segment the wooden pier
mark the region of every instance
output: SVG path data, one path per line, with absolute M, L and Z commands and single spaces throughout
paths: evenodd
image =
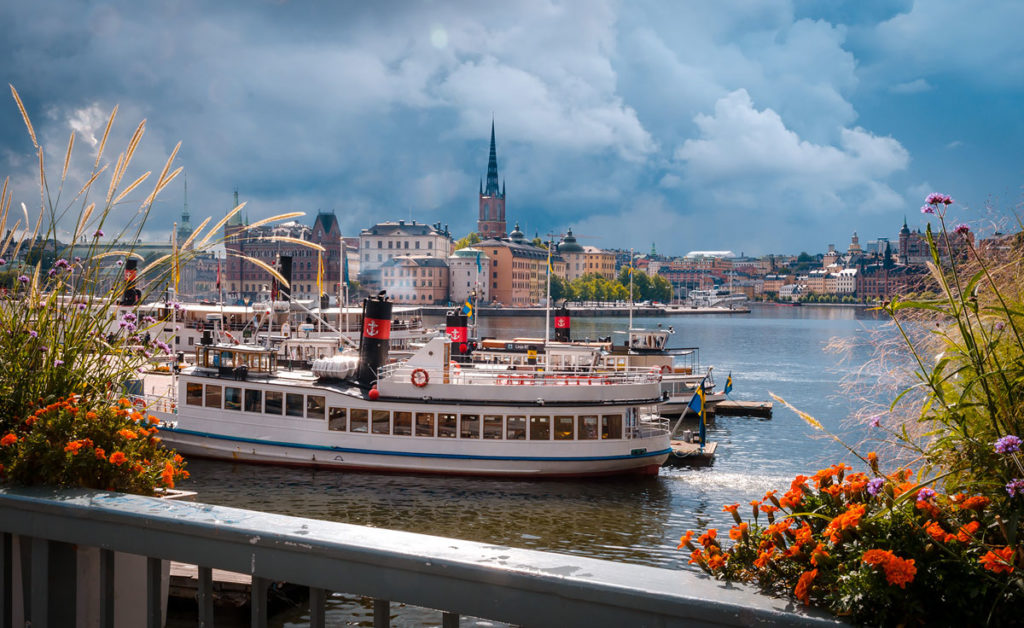
M 773 404 L 769 401 L 744 401 L 724 400 L 712 405 L 709 404 L 709 411 L 722 416 L 742 416 L 768 418 L 772 418 L 773 408 Z
M 671 443 L 672 452 L 664 464 L 666 466 L 710 466 L 713 462 L 718 443 L 714 442 L 706 443 L 703 448 L 697 443 L 691 442 L 684 440 L 672 440 Z

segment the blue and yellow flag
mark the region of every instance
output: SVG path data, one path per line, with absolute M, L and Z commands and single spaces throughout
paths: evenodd
M 704 387 L 705 381 L 703 378 L 696 390 L 694 395 L 687 407 L 698 414 L 699 422 L 699 443 L 702 449 L 706 441 L 706 434 L 705 419 L 706 413 L 705 394 Z
M 733 387 L 733 381 L 731 375 L 731 371 L 727 378 L 724 390 L 724 394 L 728 395 L 732 391 Z
M 473 307 L 470 301 L 467 300 L 462 307 L 462 313 L 467 316 L 472 316 L 473 311 Z
M 476 256 L 476 261 L 477 273 L 482 272 L 481 255 L 481 251 L 477 251 Z
M 318 250 L 317 270 L 316 283 L 317 287 L 318 297 L 322 297 L 324 294 L 323 280 L 324 276 L 324 267 L 322 255 Z

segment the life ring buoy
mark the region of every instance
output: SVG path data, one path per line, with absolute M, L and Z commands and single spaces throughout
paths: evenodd
M 425 369 L 417 368 L 412 371 L 410 378 L 412 384 L 417 387 L 425 387 L 429 382 L 429 375 Z
M 660 371 L 662 374 L 666 374 L 671 372 L 671 367 L 667 365 L 662 365 Z

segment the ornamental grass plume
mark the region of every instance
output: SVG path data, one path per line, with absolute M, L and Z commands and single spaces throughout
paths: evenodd
M 183 169 L 174 165 L 179 145 L 174 147 L 160 169 L 142 171 L 134 161 L 145 132 L 145 120 L 136 126 L 123 150 L 112 160 L 107 153 L 108 142 L 116 135 L 117 106 L 111 112 L 93 158 L 75 150 L 74 130 L 59 160 L 48 159 L 18 92 L 12 85 L 11 93 L 28 131 L 40 193 L 16 205 L 10 177 L 0 183 L 0 435 L 3 457 L 0 481 L 67 485 L 75 477 L 79 485 L 147 493 L 172 478 L 160 458 L 124 443 L 153 443 L 152 428 L 123 422 L 113 440 L 93 439 L 90 447 L 74 435 L 88 432 L 89 421 L 108 420 L 109 409 L 129 380 L 135 379 L 154 354 L 173 355 L 173 331 L 166 323 L 180 306 L 166 302 L 163 316 L 139 316 L 137 306 L 168 288 L 177 290 L 183 264 L 222 243 L 218 229 L 245 205 L 241 203 L 211 228 L 207 217 L 184 243 L 172 240 L 169 254 L 153 259 L 143 258 L 136 246 L 158 197 Z M 52 455 L 43 455 L 31 438 L 37 410 L 73 398 L 68 420 L 57 422 L 68 432 L 51 434 Z M 144 471 L 147 482 L 110 472 L 111 465 L 123 473 Z M 35 475 L 29 472 L 24 459 L 45 462 Z M 70 240 L 63 243 L 57 234 L 70 233 Z M 283 218 L 277 215 L 259 222 L 263 224 Z M 140 262 L 134 272 L 126 260 Z M 283 280 L 272 268 L 267 273 Z M 93 479 L 83 468 L 93 468 Z

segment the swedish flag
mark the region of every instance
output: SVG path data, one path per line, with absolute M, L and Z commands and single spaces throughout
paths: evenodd
M 727 378 L 724 390 L 724 394 L 728 395 L 732 391 L 733 387 L 733 381 L 731 375 L 731 371 Z
M 704 387 L 705 380 L 702 379 L 696 390 L 694 395 L 688 405 L 688 408 L 698 414 L 699 424 L 699 442 L 702 449 L 706 441 L 705 411 L 706 403 Z
M 471 303 L 467 300 L 462 307 L 462 313 L 467 316 L 472 316 L 473 311 L 473 307 Z

